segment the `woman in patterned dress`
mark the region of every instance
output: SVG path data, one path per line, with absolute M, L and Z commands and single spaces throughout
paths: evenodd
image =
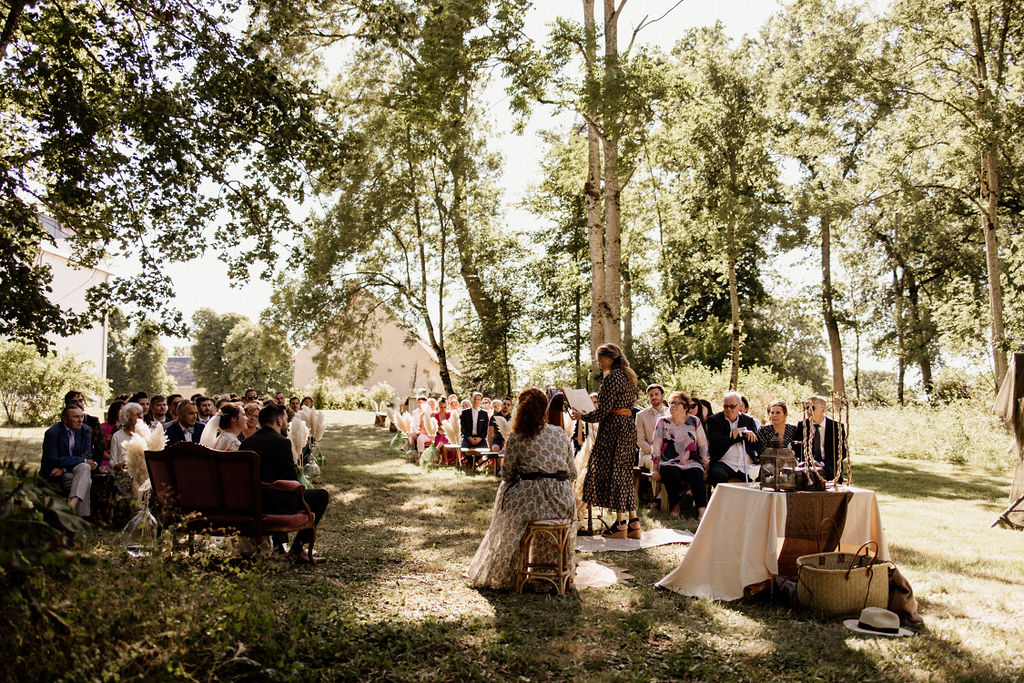
M 575 522 L 575 502 L 571 483 L 576 475 L 573 447 L 563 428 L 546 424 L 547 398 L 539 389 L 530 388 L 520 394 L 511 433 L 505 443 L 505 457 L 502 469 L 502 481 L 497 493 L 490 526 L 469 567 L 468 576 L 473 586 L 505 589 L 513 587 L 520 542 L 530 520 L 563 519 Z M 569 566 L 574 566 L 572 551 L 576 543 L 574 537 L 569 540 Z
M 636 429 L 631 409 L 637 401 L 636 374 L 631 368 L 621 349 L 615 344 L 607 343 L 598 348 L 595 360 L 605 374 L 598 392 L 599 401 L 595 410 L 582 415 L 575 412 L 573 417 L 588 422 L 598 422 L 600 426 L 590 457 L 583 489 L 583 500 L 593 506 L 613 509 L 616 513 L 616 522 L 603 532 L 602 536 L 613 538 L 641 538 L 642 530 L 636 513 L 633 468 L 636 463 Z

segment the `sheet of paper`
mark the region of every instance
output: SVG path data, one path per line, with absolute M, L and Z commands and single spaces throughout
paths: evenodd
M 574 389 L 563 387 L 562 391 L 571 407 L 581 413 L 588 413 L 596 409 L 586 389 Z

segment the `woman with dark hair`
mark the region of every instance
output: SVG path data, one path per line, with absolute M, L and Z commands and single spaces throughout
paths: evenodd
M 546 422 L 548 404 L 546 396 L 538 389 L 530 388 L 520 394 L 511 432 L 506 441 L 501 483 L 497 493 L 490 526 L 469 567 L 468 576 L 474 586 L 500 589 L 513 587 L 519 544 L 530 520 L 563 519 L 575 522 L 575 504 L 571 482 L 576 475 L 572 446 L 564 429 Z M 575 547 L 574 537 L 569 543 L 570 549 Z M 573 559 L 570 555 L 569 566 L 573 566 Z
M 656 424 L 652 443 L 654 458 L 653 477 L 662 482 L 667 491 L 671 517 L 679 517 L 680 496 L 685 487 L 690 489 L 698 515 L 698 519 L 702 518 L 707 504 L 706 473 L 709 463 L 708 443 L 703 426 L 698 418 L 688 414 L 690 400 L 684 392 L 676 391 L 669 396 L 670 415 L 660 418 Z
M 126 402 L 118 400 L 114 400 L 108 408 L 105 421 L 100 425 L 102 434 L 104 454 L 104 459 L 100 464 L 105 467 L 109 467 L 111 440 L 112 435 L 118 430 L 119 424 L 119 412 Z
M 565 395 L 560 391 L 558 391 L 551 396 L 548 404 L 547 415 L 547 420 L 548 424 L 554 425 L 565 429 L 566 422 L 565 407 Z
M 238 451 L 240 444 L 240 435 L 247 424 L 247 419 L 243 410 L 235 403 L 226 403 L 221 406 L 219 413 L 214 419 L 219 419 L 219 427 L 221 431 L 213 446 L 214 450 L 229 451 Z
M 313 398 L 309 396 L 304 396 L 301 402 L 301 407 L 307 407 L 314 408 L 314 403 Z
M 598 348 L 595 360 L 604 374 L 599 390 L 596 410 L 581 415 L 574 412 L 573 417 L 591 423 L 597 422 L 600 426 L 590 457 L 583 488 L 583 501 L 595 507 L 609 508 L 616 512 L 616 521 L 601 534 L 610 538 L 641 538 L 642 530 L 636 512 L 633 470 L 636 459 L 636 429 L 632 411 L 637 399 L 637 377 L 620 348 L 616 344 L 605 343 Z

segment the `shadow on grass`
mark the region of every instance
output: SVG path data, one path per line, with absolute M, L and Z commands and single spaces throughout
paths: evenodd
M 883 463 L 859 463 L 856 468 L 855 485 L 871 488 L 878 492 L 905 498 L 923 499 L 930 498 L 965 500 L 989 500 L 1006 498 L 1006 486 L 1001 482 L 994 482 L 980 477 L 975 473 L 964 468 L 950 469 L 949 475 L 923 471 L 911 463 L 887 461 Z

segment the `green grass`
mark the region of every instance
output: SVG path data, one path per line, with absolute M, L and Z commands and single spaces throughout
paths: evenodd
M 462 575 L 489 522 L 497 480 L 487 475 L 467 476 L 445 469 L 424 471 L 387 451 L 390 433 L 367 425 L 373 419 L 366 413 L 334 413 L 325 442 L 325 478 L 333 501 L 320 528 L 318 547 L 330 562 L 311 569 L 265 559 L 242 562 L 211 552 L 171 559 L 127 557 L 119 535 L 101 531 L 88 541 L 97 559 L 69 585 L 52 586 L 52 601 L 74 628 L 70 637 L 26 626 L 9 635 L 8 671 L 22 671 L 20 679 L 365 680 L 678 680 L 1021 680 L 1024 669 L 1024 533 L 987 527 L 1006 503 L 1010 462 L 986 453 L 956 465 L 929 454 L 909 460 L 916 421 L 937 418 L 889 411 L 854 413 L 854 482 L 876 490 L 892 555 L 916 590 L 927 627 L 914 639 L 893 640 L 857 638 L 835 621 L 770 604 L 719 603 L 691 599 L 652 587 L 685 555 L 683 545 L 587 556 L 623 567 L 637 578 L 628 584 L 559 597 L 474 590 Z M 0 451 L 37 463 L 41 433 L 23 429 L 18 444 L 7 430 L 0 432 Z M 644 525 L 695 528 L 695 521 L 650 513 Z M 870 439 L 864 424 L 873 417 L 890 421 Z M 1005 452 L 1005 434 L 993 429 L 990 438 Z

